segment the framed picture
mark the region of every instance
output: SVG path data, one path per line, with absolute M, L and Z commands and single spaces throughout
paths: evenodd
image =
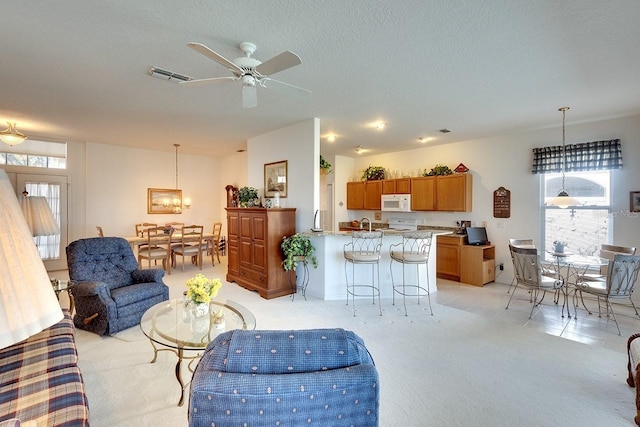
M 264 196 L 269 198 L 274 196 L 277 191 L 281 198 L 287 197 L 287 160 L 265 164 L 264 167 Z
M 148 188 L 148 214 L 177 214 L 181 213 L 181 209 L 175 209 L 176 207 L 181 208 L 182 194 L 182 190 L 176 189 L 168 189 Z
M 630 211 L 633 212 L 640 212 L 640 191 L 634 191 L 630 192 Z

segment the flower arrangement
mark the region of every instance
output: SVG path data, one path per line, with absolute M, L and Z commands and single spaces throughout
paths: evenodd
M 256 188 L 252 187 L 245 186 L 238 189 L 238 203 L 246 205 L 255 200 L 258 199 L 258 192 Z
M 220 279 L 209 279 L 201 273 L 199 273 L 194 277 L 186 281 L 186 287 L 188 288 L 187 295 L 187 299 L 197 304 L 208 303 L 215 297 L 222 286 Z

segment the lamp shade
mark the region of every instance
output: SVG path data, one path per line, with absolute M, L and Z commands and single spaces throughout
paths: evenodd
M 583 204 L 578 200 L 572 197 L 570 197 L 566 191 L 562 190 L 556 197 L 551 199 L 547 201 L 547 206 L 557 206 L 560 208 L 567 208 L 570 206 L 575 206 Z
M 35 196 L 22 196 L 20 202 L 24 217 L 31 232 L 33 237 L 55 235 L 60 234 L 60 229 L 52 213 L 47 200 L 45 197 Z
M 17 131 L 15 124 L 16 123 L 8 122 L 7 123 L 9 127 L 5 130 L 0 132 L 0 140 L 5 143 L 11 146 L 17 145 L 22 143 L 26 139 L 25 135 Z
M 60 321 L 63 315 L 44 265 L 39 255 L 31 233 L 6 173 L 0 169 L 0 197 L 3 201 L 0 205 L 0 348 L 4 348 L 27 338 Z

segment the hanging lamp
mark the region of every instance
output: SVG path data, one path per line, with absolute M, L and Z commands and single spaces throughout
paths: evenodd
M 566 158 L 565 135 L 565 118 L 566 112 L 570 107 L 562 107 L 557 110 L 562 112 L 562 161 L 561 165 L 562 179 L 562 186 L 561 190 L 555 198 L 550 199 L 547 203 L 548 206 L 557 206 L 562 209 L 567 208 L 570 206 L 581 205 L 582 203 L 578 200 L 569 196 L 569 195 L 565 188 L 565 166 Z
M 27 137 L 23 134 L 17 131 L 15 122 L 7 122 L 8 126 L 6 130 L 0 132 L 0 140 L 5 143 L 11 146 L 14 146 L 22 143 Z

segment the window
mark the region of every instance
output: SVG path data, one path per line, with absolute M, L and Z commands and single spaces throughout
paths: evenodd
M 585 204 L 581 206 L 571 207 L 563 209 L 553 206 L 547 206 L 545 202 L 556 196 L 562 187 L 562 173 L 549 173 L 541 174 L 543 229 L 543 242 L 545 251 L 551 249 L 554 241 L 559 240 L 566 241 L 568 245 L 567 251 L 584 255 L 591 255 L 596 254 L 601 244 L 610 244 L 611 226 L 610 214 L 611 194 L 611 171 L 607 170 L 600 171 L 576 172 L 569 172 L 565 174 L 565 189 L 572 197 L 577 198 Z
M 11 152 L 0 152 L 0 164 L 19 166 L 42 168 L 59 169 L 66 169 L 66 143 L 43 141 L 28 139 L 26 143 L 13 147 Z

